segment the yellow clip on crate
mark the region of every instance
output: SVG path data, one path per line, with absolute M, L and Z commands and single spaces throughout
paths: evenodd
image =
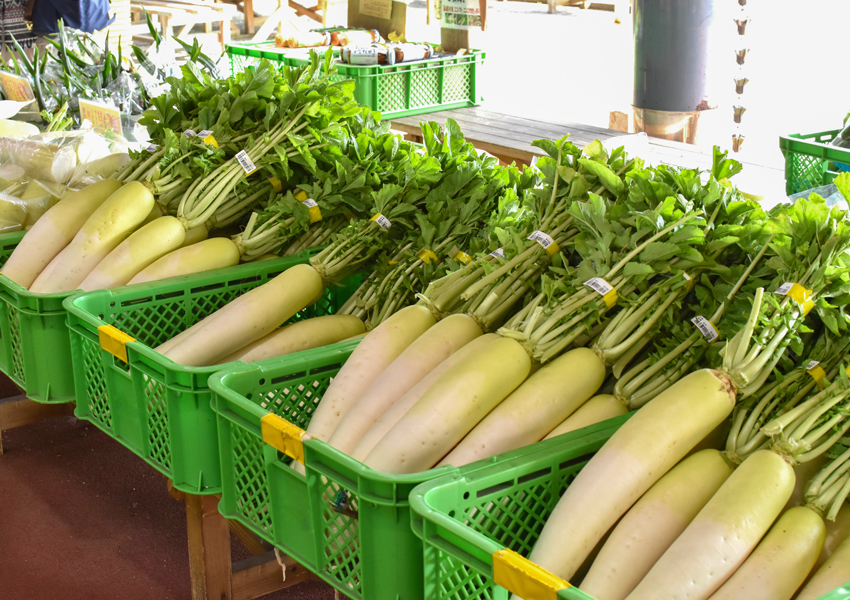
M 99 339 L 101 348 L 112 354 L 124 362 L 128 364 L 128 359 L 126 347 L 127 343 L 135 341 L 135 338 L 128 335 L 111 325 L 103 325 L 98 327 Z

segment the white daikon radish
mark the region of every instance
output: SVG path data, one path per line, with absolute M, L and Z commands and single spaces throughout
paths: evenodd
M 378 421 L 360 441 L 350 454 L 354 458 L 362 462 L 375 446 L 386 434 L 442 375 L 452 367 L 473 354 L 477 352 L 487 344 L 499 338 L 496 333 L 488 333 L 478 337 L 464 346 L 441 363 L 397 401 L 393 405 Z
M 483 333 L 476 321 L 467 315 L 457 314 L 445 318 L 427 330 L 405 349 L 375 380 L 350 409 L 337 426 L 328 443 L 342 452 L 349 453 L 390 407 L 429 373 L 452 354 Z
M 54 293 L 75 290 L 96 266 L 116 247 L 134 231 L 150 212 L 154 204 L 154 199 L 149 189 L 139 182 L 129 182 L 114 193 L 95 210 L 63 252 L 62 261 L 58 264 L 50 277 L 34 291 L 41 293 Z
M 531 360 L 523 345 L 512 339 L 500 337 L 445 372 L 373 449 L 363 462 L 374 469 L 382 472 L 400 474 L 420 472 L 431 468 L 441 459 L 497 405 L 525 380 L 531 370 Z
M 741 566 L 779 515 L 793 490 L 795 481 L 794 470 L 780 455 L 768 450 L 761 450 L 752 454 L 738 467 L 627 598 L 631 600 L 654 600 L 661 598 L 672 600 L 707 600 Z
M 615 396 L 608 394 L 601 394 L 593 397 L 586 402 L 547 435 L 544 439 L 548 439 L 622 415 L 628 412 L 627 407 Z
M 80 284 L 80 289 L 87 291 L 124 286 L 140 271 L 167 253 L 179 247 L 182 243 L 186 230 L 176 217 L 166 216 L 152 221 L 139 228 L 107 255 Z
M 98 207 L 123 185 L 116 180 L 105 180 L 69 194 L 45 213 L 23 238 L 2 269 L 2 273 L 23 287 L 29 288 L 38 276 L 60 251 L 67 246 Z
M 595 352 L 587 348 L 577 348 L 566 353 L 543 366 L 526 380 L 479 423 L 437 466 L 450 465 L 458 467 L 539 441 L 557 424 L 575 411 L 597 391 L 605 379 L 606 368 Z
M 731 413 L 735 402 L 735 392 L 727 377 L 716 371 L 704 369 L 689 374 L 650 401 L 616 431 L 579 473 L 554 509 L 529 557 L 532 561 L 569 582 L 594 547 L 605 534 L 642 495 Z
M 734 469 L 718 450 L 704 450 L 686 458 L 672 469 L 650 488 L 626 514 L 614 528 L 581 584 L 580 589 L 597 600 L 622 600 L 635 588 L 731 474 Z
M 249 363 L 285 355 L 338 342 L 365 332 L 365 326 L 362 320 L 350 315 L 327 315 L 309 319 L 286 325 L 222 359 L 219 364 L 240 360 Z
M 790 600 L 809 574 L 823 546 L 825 535 L 825 526 L 822 518 L 813 511 L 805 507 L 794 507 L 784 513 L 752 553 L 725 583 L 711 596 L 711 600 Z
M 249 291 L 201 321 L 202 325 L 191 334 L 164 353 L 166 357 L 180 364 L 191 366 L 201 366 L 212 365 L 237 349 L 246 346 L 276 329 L 298 312 L 316 300 L 322 292 L 323 287 L 321 278 L 311 266 L 303 264 L 291 267 L 270 281 Z

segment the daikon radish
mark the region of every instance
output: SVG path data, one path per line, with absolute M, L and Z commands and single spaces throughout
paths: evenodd
M 7 138 L 21 139 L 40 134 L 38 127 L 33 124 L 22 121 L 11 119 L 0 119 L 0 136 Z
M 794 507 L 783 514 L 752 553 L 725 583 L 711 596 L 711 600 L 790 600 L 809 574 L 823 546 L 825 535 L 825 526 L 822 518 L 813 511 L 805 507 Z
M 735 400 L 735 392 L 727 377 L 716 371 L 704 369 L 689 374 L 647 403 L 610 438 L 579 473 L 554 509 L 530 555 L 532 561 L 560 577 L 569 581 L 593 548 L 606 533 L 646 491 L 731 413 Z
M 593 397 L 586 402 L 547 435 L 543 439 L 548 439 L 628 413 L 628 408 L 616 397 L 609 394 L 601 394 Z
M 823 549 L 815 564 L 815 570 L 819 569 L 829 558 L 843 541 L 850 537 L 850 506 L 846 502 L 838 511 L 835 521 L 829 520 L 825 520 L 826 532 L 826 536 Z
M 130 160 L 128 152 L 119 152 L 108 155 L 81 165 L 83 174 L 88 176 L 106 178 L 111 176 L 120 168 L 127 164 Z
M 42 293 L 52 293 L 70 291 L 76 289 L 95 267 L 116 247 L 134 231 L 150 212 L 154 204 L 153 196 L 146 186 L 138 182 L 129 182 L 114 193 L 95 210 L 63 252 L 63 259 L 56 267 L 52 275 L 37 289 L 31 290 Z
M 10 162 L 24 168 L 30 178 L 43 180 L 55 183 L 66 183 L 74 172 L 77 164 L 77 158 L 75 150 L 71 147 L 61 147 L 57 145 L 31 140 L 18 140 L 6 137 L 0 137 L 0 162 Z
M 850 582 L 850 536 L 840 544 L 825 563 L 816 571 L 814 575 L 798 594 L 795 600 L 815 600 L 833 590 Z
M 350 315 L 327 315 L 304 320 L 284 326 L 266 336 L 231 354 L 221 360 L 219 364 L 240 360 L 247 363 L 285 355 L 342 341 L 365 331 L 365 326 L 362 320 Z
M 123 186 L 120 182 L 113 180 L 103 180 L 80 190 L 69 194 L 50 209 L 38 220 L 23 238 L 2 269 L 2 273 L 20 285 L 29 288 L 41 272 L 60 251 L 68 245 L 91 215 L 115 192 Z
M 139 228 L 104 258 L 80 284 L 80 289 L 87 291 L 124 286 L 140 271 L 167 253 L 181 246 L 186 230 L 176 217 L 166 216 L 157 219 Z
M 63 248 L 50 262 L 42 271 L 30 287 L 30 290 L 38 290 L 43 283 L 49 279 L 57 266 L 61 261 L 65 249 Z
M 201 321 L 202 325 L 189 336 L 164 353 L 166 357 L 180 364 L 191 366 L 202 366 L 214 364 L 237 349 L 246 346 L 276 329 L 298 312 L 316 300 L 322 292 L 323 286 L 321 278 L 311 266 L 303 264 L 291 267 L 265 284 L 251 290 Z
M 422 306 L 409 306 L 397 312 L 368 334 L 353 352 L 326 391 L 315 411 L 306 431 L 316 437 L 325 441 L 329 440 L 339 423 L 364 392 L 399 355 L 419 337 L 435 324 L 435 319 L 429 310 Z
M 327 443 L 345 453 L 350 453 L 362 438 L 391 406 L 435 368 L 455 352 L 483 333 L 476 321 L 467 315 L 457 314 L 445 318 L 430 328 L 415 340 L 380 374 L 340 421 Z
M 597 600 L 621 600 L 628 596 L 733 472 L 733 468 L 718 450 L 704 450 L 686 458 L 655 483 L 626 514 L 613 530 L 581 584 L 580 589 Z
M 211 238 L 173 251 L 157 260 L 134 276 L 127 284 L 133 284 L 142 283 L 232 266 L 238 264 L 240 255 L 237 246 L 228 238 Z
M 525 380 L 531 370 L 531 359 L 522 344 L 510 338 L 500 338 L 488 344 L 444 373 L 373 449 L 363 462 L 377 471 L 400 474 L 418 472 L 432 468 L 442 458 L 497 405 Z
M 207 239 L 209 232 L 209 228 L 204 224 L 186 231 L 184 240 L 182 247 L 189 246 L 198 243 Z
M 603 383 L 607 370 L 595 352 L 587 348 L 577 348 L 562 355 L 539 369 L 485 417 L 437 466 L 450 465 L 458 467 L 539 441 L 552 429 L 553 425 L 561 422 L 591 397 Z
M 450 356 L 441 363 L 397 401 L 393 405 L 375 424 L 361 440 L 350 454 L 355 459 L 363 461 L 373 448 L 439 378 L 452 367 L 481 349 L 484 345 L 500 338 L 496 333 L 490 333 L 477 337 Z
M 744 562 L 779 515 L 793 490 L 795 481 L 794 470 L 780 455 L 768 450 L 761 450 L 752 454 L 738 467 L 627 598 L 631 600 L 645 600 L 662 598 L 672 600 L 704 600 L 710 597 Z

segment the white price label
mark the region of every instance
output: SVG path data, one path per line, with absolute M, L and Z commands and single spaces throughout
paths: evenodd
M 303 201 L 302 200 L 302 204 L 309 209 L 310 208 L 316 207 L 318 206 L 317 202 L 313 199 L 309 198 Z
M 193 130 L 189 129 L 191 130 L 186 130 L 184 131 L 184 135 L 187 137 L 193 137 L 197 136 L 197 133 Z
M 348 62 L 353 65 L 377 65 L 379 62 L 379 50 L 375 47 L 356 47 L 351 49 L 348 58 Z
M 158 149 L 158 145 L 151 143 L 146 148 L 147 151 L 152 153 L 157 151 Z
M 246 175 L 250 175 L 257 170 L 257 168 L 252 161 L 245 150 L 242 150 L 236 154 L 235 158 L 245 172 Z
M 794 284 L 787 282 L 777 288 L 774 293 L 778 295 L 787 295 L 792 288 Z
M 688 281 L 690 281 L 692 280 L 690 276 L 685 272 L 683 270 L 682 274 L 684 278 Z
M 613 290 L 613 286 L 603 279 L 598 277 L 595 277 L 591 279 L 584 282 L 585 286 L 589 287 L 601 295 L 605 295 Z
M 551 236 L 542 231 L 536 230 L 526 239 L 535 241 L 540 244 L 547 253 L 551 256 L 558 252 L 559 248 Z
M 498 258 L 505 259 L 505 254 L 502 248 L 499 248 L 490 253 L 490 255 L 491 256 Z
M 391 221 L 381 213 L 377 213 L 379 214 L 374 215 L 370 220 L 374 221 L 381 227 L 385 229 L 391 229 Z
M 198 138 L 199 137 L 204 138 L 212 134 L 214 132 L 211 130 L 204 130 L 202 131 L 197 133 Z
M 805 370 L 809 371 L 813 369 L 819 365 L 819 361 L 813 360 L 812 360 L 806 365 Z
M 708 342 L 712 342 L 720 336 L 713 324 L 709 320 L 702 316 L 696 316 L 690 320 Z

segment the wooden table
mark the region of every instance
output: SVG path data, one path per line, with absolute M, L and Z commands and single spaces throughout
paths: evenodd
M 408 139 L 421 140 L 420 122 L 431 121 L 444 125 L 448 118 L 455 119 L 467 139 L 477 148 L 486 151 L 507 163 L 515 162 L 529 165 L 535 157 L 544 155 L 543 151 L 530 144 L 537 139 L 558 139 L 568 134 L 573 143 L 581 147 L 596 139 L 603 141 L 628 134 L 619 131 L 565 121 L 552 122 L 492 112 L 483 107 L 471 107 L 392 119 L 392 129 L 408 134 Z M 650 159 L 657 163 L 680 167 L 705 169 L 710 168 L 712 161 L 712 149 L 704 149 L 692 145 L 649 137 Z M 735 183 L 745 191 L 774 198 L 780 195 L 784 198 L 784 170 L 738 159 L 744 166 L 743 172 L 735 177 Z

